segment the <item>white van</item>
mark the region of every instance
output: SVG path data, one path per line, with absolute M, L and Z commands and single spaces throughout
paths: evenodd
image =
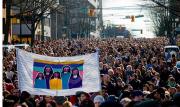
M 175 45 L 168 45 L 170 46 L 165 46 L 164 48 L 165 58 L 167 62 L 170 62 L 173 54 L 174 55 L 175 55 L 178 60 L 179 58 L 179 47 Z

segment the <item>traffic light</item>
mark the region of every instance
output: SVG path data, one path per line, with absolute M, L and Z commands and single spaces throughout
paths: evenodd
M 95 13 L 94 9 L 89 9 L 88 15 L 92 17 L 93 15 L 94 17 Z
M 141 28 L 141 34 L 143 34 L 143 30 Z
M 135 22 L 135 16 L 133 14 L 131 17 L 131 22 Z

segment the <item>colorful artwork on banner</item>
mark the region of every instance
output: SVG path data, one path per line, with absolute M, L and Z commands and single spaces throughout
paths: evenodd
M 33 80 L 34 88 L 48 89 L 55 90 L 60 90 L 69 89 L 78 88 L 82 87 L 83 75 L 83 66 L 84 62 L 83 60 L 79 61 L 67 62 L 53 62 L 41 60 L 34 60 L 33 69 Z

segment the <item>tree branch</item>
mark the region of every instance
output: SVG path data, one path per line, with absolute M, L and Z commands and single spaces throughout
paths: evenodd
M 169 10 L 171 13 L 172 14 L 176 16 L 180 17 L 180 15 L 179 15 L 174 12 L 180 12 L 179 10 L 176 10 L 166 6 L 157 1 L 153 0 L 152 0 L 153 2 L 162 7 Z
M 25 23 L 28 29 L 31 31 L 32 28 L 29 27 L 27 22 L 26 21 L 24 16 L 22 16 L 23 20 Z

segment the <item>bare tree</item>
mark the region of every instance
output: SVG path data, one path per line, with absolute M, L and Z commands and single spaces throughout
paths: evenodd
M 51 14 L 52 11 L 50 10 L 53 10 L 61 12 L 63 11 L 63 6 L 61 6 L 56 2 L 59 0 L 18 0 L 10 1 L 12 0 L 7 0 L 7 6 L 6 11 L 8 12 L 7 16 L 8 16 L 6 20 L 7 26 L 6 24 L 7 28 L 8 28 L 8 25 L 10 25 L 10 18 L 17 17 L 17 18 L 21 17 L 21 18 L 25 23 L 27 27 L 31 32 L 31 43 L 33 43 L 34 42 L 35 32 L 39 23 L 42 19 L 42 18 L 46 17 Z M 20 11 L 12 16 L 10 14 L 11 8 L 12 6 L 17 8 Z M 5 35 L 5 39 L 8 40 L 8 35 Z M 30 18 L 31 23 L 29 26 L 28 22 Z M 7 29 L 6 33 L 7 32 L 10 31 Z
M 164 36 L 166 33 L 167 31 L 167 33 L 170 32 L 171 28 L 170 30 L 171 24 L 170 25 L 171 21 L 170 18 L 169 14 L 168 14 L 166 9 L 159 7 L 154 7 L 156 8 L 152 8 L 151 12 L 151 16 L 154 26 L 154 31 L 157 36 Z
M 152 20 L 154 24 L 154 30 L 156 35 L 158 36 L 162 36 L 167 35 L 168 37 L 172 37 L 172 33 L 174 29 L 173 24 L 176 17 L 180 17 L 180 10 L 179 12 L 180 1 L 176 0 L 150 0 L 153 1 L 156 5 L 151 6 L 155 8 L 151 8 L 151 13 L 150 11 L 152 19 Z

